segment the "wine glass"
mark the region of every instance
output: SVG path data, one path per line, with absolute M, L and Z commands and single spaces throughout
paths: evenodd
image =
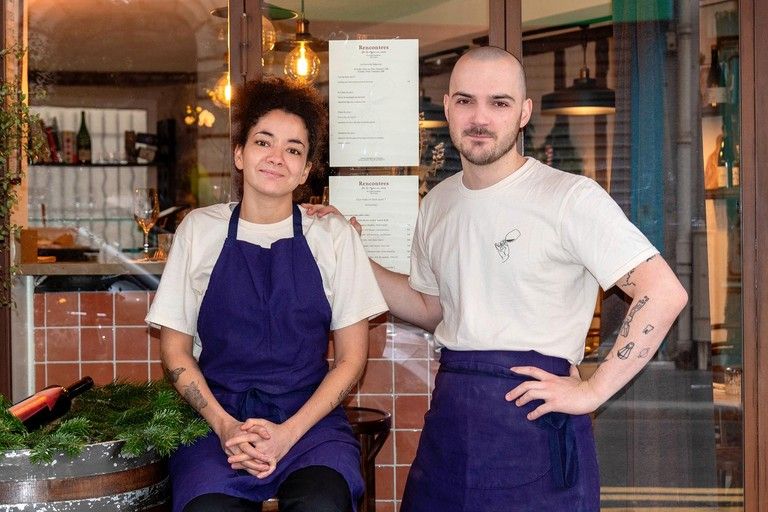
M 156 189 L 152 188 L 135 188 L 133 196 L 133 211 L 134 217 L 137 223 L 142 230 L 144 235 L 143 250 L 143 260 L 147 261 L 151 260 L 149 253 L 149 246 L 148 237 L 150 231 L 158 219 L 159 213 L 159 202 Z

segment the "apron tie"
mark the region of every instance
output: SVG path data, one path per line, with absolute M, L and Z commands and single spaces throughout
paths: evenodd
M 262 418 L 276 424 L 282 424 L 300 408 L 302 404 L 306 402 L 312 394 L 317 389 L 318 385 L 311 385 L 306 387 L 277 395 L 254 388 L 249 389 L 243 396 L 237 410 L 237 417 L 242 421 L 251 418 Z

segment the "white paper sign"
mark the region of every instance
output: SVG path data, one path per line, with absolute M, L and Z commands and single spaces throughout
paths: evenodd
M 329 120 L 330 166 L 337 167 L 415 166 L 419 164 L 418 105 L 418 40 L 394 39 L 390 40 L 361 40 L 329 41 Z
M 348 218 L 354 215 L 363 227 L 361 238 L 368 256 L 386 268 L 401 273 L 408 274 L 410 270 L 410 252 L 418 211 L 418 176 L 329 176 L 329 202 Z

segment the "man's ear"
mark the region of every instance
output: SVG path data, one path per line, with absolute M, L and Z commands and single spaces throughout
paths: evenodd
M 527 125 L 530 120 L 532 113 L 532 101 L 529 97 L 522 103 L 522 108 L 520 126 L 521 129 Z

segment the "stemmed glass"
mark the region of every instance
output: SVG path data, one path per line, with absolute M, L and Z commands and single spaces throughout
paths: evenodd
M 133 196 L 133 211 L 134 217 L 137 223 L 142 230 L 144 235 L 143 251 L 144 255 L 142 259 L 146 261 L 152 260 L 149 254 L 149 244 L 148 237 L 150 231 L 158 219 L 159 213 L 159 202 L 156 189 L 152 188 L 135 188 Z

